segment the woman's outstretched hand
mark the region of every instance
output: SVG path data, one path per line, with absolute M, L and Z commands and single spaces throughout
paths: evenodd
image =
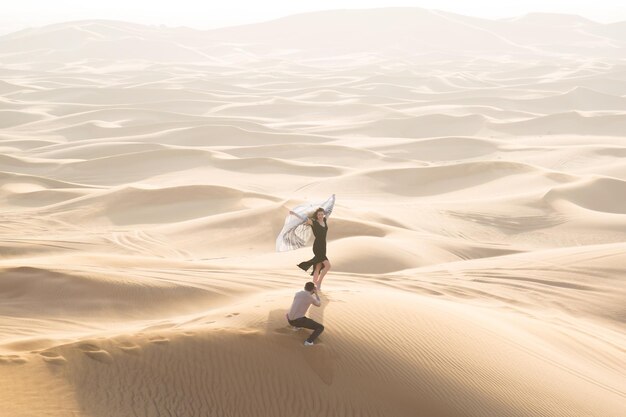
M 291 210 L 289 210 L 289 214 L 293 215 L 301 219 L 303 219 L 303 216 L 301 216 Z M 306 217 L 305 224 L 312 226 L 312 222 L 311 219 L 307 218 Z

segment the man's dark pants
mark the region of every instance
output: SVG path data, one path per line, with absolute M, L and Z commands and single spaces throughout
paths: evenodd
M 323 325 L 309 318 L 305 317 L 301 317 L 293 320 L 288 320 L 289 324 L 295 327 L 299 327 L 314 330 L 313 332 L 307 340 L 309 342 L 314 342 L 317 337 L 322 333 L 324 329 Z

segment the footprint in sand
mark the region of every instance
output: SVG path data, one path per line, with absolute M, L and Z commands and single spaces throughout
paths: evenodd
M 176 326 L 175 325 L 174 323 L 162 323 L 160 324 L 154 325 L 143 329 L 144 331 L 148 331 L 148 332 L 152 331 L 169 329 Z
M 90 358 L 99 362 L 109 364 L 113 362 L 113 357 L 106 351 L 101 349 L 97 346 L 92 344 L 82 344 L 78 346 L 81 351 Z
M 155 337 L 153 337 L 149 339 L 150 343 L 159 344 L 166 344 L 170 343 L 170 340 L 166 338 L 159 336 Z
M 40 352 L 39 354 L 46 363 L 49 363 L 55 365 L 62 365 L 68 362 L 67 361 L 62 355 L 52 351 L 43 351 L 45 352 Z
M 117 346 L 119 349 L 126 353 L 135 355 L 139 355 L 140 351 L 140 346 L 137 345 L 129 342 L 125 342 Z
M 0 365 L 5 364 L 3 365 L 8 365 L 23 364 L 28 362 L 26 359 L 21 357 L 17 355 L 3 355 L 5 356 L 0 356 Z
M 241 336 L 246 337 L 255 337 L 259 335 L 260 333 L 258 329 L 248 328 L 244 329 L 241 329 L 238 331 Z

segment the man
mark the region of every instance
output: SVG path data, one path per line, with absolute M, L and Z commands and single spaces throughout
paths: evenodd
M 314 330 L 308 339 L 304 341 L 304 346 L 313 346 L 316 338 L 325 330 L 323 325 L 305 316 L 306 313 L 311 304 L 319 307 L 321 304 L 314 282 L 307 282 L 303 290 L 296 293 L 290 310 L 286 316 L 288 321 L 291 326 L 305 328 Z

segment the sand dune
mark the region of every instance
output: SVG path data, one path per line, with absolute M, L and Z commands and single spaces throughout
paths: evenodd
M 50 122 L 32 123 L 22 128 L 43 129 L 49 129 L 59 125 L 64 126 L 96 121 L 106 126 L 114 128 L 115 127 L 138 126 L 160 122 L 164 123 L 172 121 L 179 122 L 193 123 L 196 118 L 186 115 L 167 112 L 149 111 L 138 108 L 112 108 L 101 110 L 95 110 L 73 114 L 56 118 Z
M 151 123 L 142 125 L 125 127 L 112 123 L 91 120 L 66 127 L 53 130 L 51 132 L 62 136 L 70 140 L 75 140 L 120 137 L 137 137 L 139 138 L 147 136 L 151 137 L 158 136 L 163 134 L 167 135 L 168 131 L 177 130 L 192 129 L 196 128 L 201 131 L 195 135 L 209 135 L 211 132 L 205 126 L 207 122 L 214 122 L 216 126 L 211 126 L 212 129 L 219 129 L 219 124 L 226 124 L 242 136 L 246 133 L 238 131 L 251 129 L 254 131 L 259 129 L 259 123 L 235 120 L 226 118 L 213 118 L 209 119 L 205 118 L 204 120 L 198 119 L 196 127 L 193 123 L 188 123 L 175 121 L 163 123 Z M 188 139 L 182 135 L 179 135 L 171 140 L 175 143 L 182 142 L 184 145 L 188 140 L 193 143 L 194 136 L 193 135 Z M 261 132 L 271 131 L 271 129 L 261 129 Z M 204 127 L 205 132 L 202 131 Z
M 350 120 L 368 120 L 372 118 L 379 118 L 397 116 L 401 115 L 401 113 L 387 109 L 354 103 L 349 102 L 342 105 L 324 103 L 316 104 L 299 102 L 294 100 L 277 100 L 273 99 L 267 103 L 251 103 L 244 105 L 229 105 L 212 111 L 212 114 L 230 116 L 257 118 L 259 114 L 271 115 L 273 119 L 299 121 L 301 114 L 307 121 L 316 118 L 321 121 L 328 120 L 329 118 L 338 119 L 344 118 Z
M 621 300 L 624 289 L 619 280 L 615 280 L 614 272 L 619 270 L 624 259 L 623 242 L 613 244 L 591 245 L 553 249 L 539 250 L 532 253 L 521 253 L 486 259 L 478 259 L 425 267 L 418 271 L 423 274 L 433 274 L 443 280 L 454 280 L 460 287 L 454 289 L 458 296 L 468 296 L 479 304 L 484 296 L 507 303 L 510 309 L 521 311 L 532 317 L 540 310 L 547 314 L 553 311 L 564 311 L 574 320 L 584 311 L 585 320 L 592 324 L 594 320 L 606 323 L 610 322 L 613 330 L 619 332 L 623 324 L 624 309 Z M 424 289 L 437 289 L 445 294 L 447 288 L 439 282 L 432 283 L 427 280 L 419 280 Z M 588 335 L 610 341 L 617 334 L 612 331 L 603 332 L 600 328 L 597 333 Z M 562 317 L 554 315 L 545 319 L 557 325 Z M 415 271 L 405 271 L 405 276 L 410 277 Z M 399 287 L 408 283 L 398 279 Z M 472 288 L 473 283 L 479 283 L 481 288 Z M 464 290 L 470 290 L 473 295 L 469 296 Z M 494 281 L 500 284 L 491 288 Z M 514 301 L 517 296 L 523 297 Z
M 165 145 L 151 143 L 115 142 L 107 140 L 105 142 L 82 140 L 80 144 L 68 143 L 57 144 L 48 146 L 39 147 L 32 153 L 40 157 L 50 159 L 58 158 L 69 159 L 94 159 L 112 156 L 153 151 L 167 149 Z
M 481 115 L 451 116 L 440 114 L 427 115 L 410 118 L 395 118 L 383 119 L 372 122 L 364 123 L 357 127 L 343 131 L 341 130 L 337 133 L 364 134 L 371 136 L 380 136 L 414 138 L 421 138 L 437 136 L 459 135 L 466 134 L 479 134 L 485 125 L 485 117 Z
M 617 196 L 623 195 L 626 190 L 626 181 L 610 178 L 594 178 L 577 183 L 566 185 L 553 189 L 547 193 L 545 197 L 548 201 L 563 200 L 573 203 L 581 207 L 591 210 L 612 213 L 626 214 L 626 202 Z
M 75 87 L 68 87 L 56 88 L 52 91 L 46 90 L 28 91 L 13 94 L 11 97 L 17 99 L 40 101 L 47 101 L 59 103 L 75 103 L 85 105 L 105 105 L 128 104 L 139 104 L 143 102 L 150 102 L 155 100 L 212 99 L 215 97 L 199 92 L 183 92 L 172 89 L 164 91 L 158 88 L 140 88 L 142 94 L 138 94 L 136 89 L 126 89 L 114 86 L 109 86 L 105 89 L 88 86 Z
M 601 417 L 626 415 L 625 366 L 626 140 L 625 24 L 600 24 L 579 16 L 541 13 L 494 21 L 415 7 L 309 13 L 256 24 L 205 31 L 101 20 L 68 22 L 0 36 L 0 388 L 1 417 L 63 416 L 438 416 Z M 322 201 L 334 193 L 338 201 L 329 220 L 328 255 L 332 267 L 323 283 L 322 308 L 311 308 L 309 315 L 327 328 L 314 347 L 301 346 L 308 330 L 293 331 L 283 318 L 294 294 L 311 277 L 295 265 L 312 257 L 310 245 L 288 252 L 275 252 L 275 242 L 289 209 L 307 201 Z
M 31 207 L 40 207 L 62 202 L 76 198 L 80 198 L 86 194 L 84 191 L 78 190 L 51 190 L 22 188 L 18 191 L 14 192 L 2 199 L 8 206 Z
M 386 145 L 376 148 L 377 151 L 386 155 L 426 161 L 447 161 L 460 160 L 485 156 L 495 153 L 498 149 L 500 144 L 492 140 L 488 140 L 483 138 L 467 137 L 438 137 L 418 140 L 413 140 L 409 142 L 391 145 Z
M 197 287 L 186 287 L 143 280 L 141 276 L 133 277 L 108 273 L 104 274 L 76 274 L 36 268 L 20 267 L 3 270 L 2 294 L 11 302 L 7 309 L 10 315 L 12 310 L 23 316 L 20 306 L 28 305 L 33 307 L 45 304 L 45 314 L 38 314 L 36 309 L 31 312 L 33 317 L 44 318 L 56 318 L 79 317 L 86 319 L 102 316 L 108 318 L 116 317 L 121 321 L 140 317 L 154 317 L 155 313 L 160 314 L 165 310 L 171 310 L 180 313 L 184 300 L 191 301 L 202 296 L 203 291 L 199 291 Z M 117 301 L 113 304 L 109 301 L 113 298 Z M 151 303 L 152 309 L 144 308 Z M 209 292 L 204 298 L 211 297 Z
M 597 92 L 591 89 L 580 87 L 576 87 L 565 93 L 554 97 L 549 97 L 535 100 L 532 107 L 535 111 L 540 105 L 544 107 L 544 113 L 550 113 L 566 110 L 615 110 L 619 111 L 625 107 L 626 103 L 623 97 Z
M 339 175 L 346 170 L 338 167 L 299 163 L 271 158 L 233 158 L 218 151 L 214 151 L 194 149 L 176 149 L 169 148 L 140 152 L 133 152 L 88 160 L 71 162 L 51 172 L 49 176 L 59 179 L 65 179 L 72 178 L 83 183 L 102 185 L 113 185 L 149 179 L 156 176 L 189 171 L 195 168 L 201 169 L 208 176 L 231 171 L 237 175 L 246 174 L 277 174 L 298 176 L 327 177 Z M 112 170 L 111 166 L 118 167 Z
M 0 93 L 5 94 L 7 94 L 24 89 L 24 87 L 13 83 L 7 82 L 3 80 L 0 80 Z M 3 103 L 4 105 L 4 100 Z
M 348 146 L 344 146 L 336 144 L 316 144 L 313 142 L 309 142 L 305 149 L 289 144 L 285 144 L 275 145 L 269 144 L 258 146 L 241 146 L 233 148 L 222 149 L 223 152 L 240 158 L 245 158 L 254 156 L 261 157 L 269 157 L 309 163 L 319 163 L 322 161 L 325 163 L 340 166 L 354 167 L 358 166 L 369 167 L 377 163 L 382 165 L 390 159 L 385 154 L 367 149 L 358 149 Z M 406 157 L 403 155 L 397 155 L 401 157 Z
M 559 351 L 539 337 L 519 330 L 515 320 L 509 314 L 497 321 L 479 308 L 469 313 L 444 300 L 378 290 L 378 296 L 346 290 L 328 301 L 330 307 L 323 311 L 324 319 L 335 323 L 336 335 L 325 337 L 325 346 L 306 352 L 296 350 L 300 337 L 286 328 L 279 314 L 281 304 L 289 301 L 290 293 L 274 293 L 268 314 L 257 311 L 236 312 L 234 308 L 196 319 L 190 325 L 165 323 L 158 329 L 60 345 L 8 360 L 29 360 L 17 371 L 30 376 L 31 393 L 45 386 L 45 368 L 50 367 L 62 376 L 60 389 L 76 392 L 76 396 L 64 403 L 95 415 L 122 414 L 130 410 L 143 416 L 160 410 L 195 415 L 208 409 L 218 413 L 233 409 L 250 411 L 262 409 L 279 416 L 311 409 L 322 414 L 384 415 L 392 410 L 396 415 L 412 415 L 416 408 L 429 415 L 525 415 L 539 413 L 554 415 L 601 412 L 610 413 L 621 406 L 617 375 L 612 382 L 580 377 L 581 373 L 589 374 L 590 370 L 577 366 L 576 353 L 558 356 Z M 364 326 L 363 313 L 371 309 L 383 312 L 367 338 L 352 330 Z M 280 394 L 280 380 L 289 381 L 299 395 L 290 402 L 266 402 Z M 52 404 L 61 402 L 55 392 L 31 400 L 30 408 L 38 410 L 49 397 Z M 397 326 L 397 316 L 411 318 L 402 324 L 401 339 L 388 333 Z M 184 387 L 191 404 L 180 402 L 173 387 Z M 227 392 L 249 391 L 245 399 L 230 402 Z M 114 404 L 97 395 L 100 387 L 107 387 Z M 580 399 L 579 391 L 595 392 L 600 389 L 606 393 L 602 398 L 592 394 Z M 146 403 L 136 401 L 147 392 L 153 392 L 154 400 Z M 324 402 L 309 393 L 319 391 L 326 393 Z M 139 387 L 130 381 L 137 378 L 146 382 Z M 12 402 L 10 406 L 18 410 L 25 404 Z M 245 371 L 247 378 L 228 377 Z M 485 354 L 485 345 L 498 355 Z M 445 337 L 437 330 L 445 326 Z M 381 379 L 387 382 L 384 388 L 378 384 Z M 446 400 L 454 393 L 455 401 Z
M 538 114 L 548 114 L 566 111 L 572 111 L 621 110 L 625 107 L 626 103 L 624 98 L 616 95 L 599 92 L 590 88 L 580 87 L 574 87 L 568 91 L 552 95 L 548 95 L 538 98 L 517 99 L 473 96 L 473 97 L 437 100 L 434 101 L 444 104 L 467 104 L 489 106 L 497 106 L 497 108 L 511 110 L 527 112 Z M 426 105 L 431 105 L 435 103 L 430 102 Z
M 617 136 L 621 134 L 626 126 L 626 121 L 621 114 L 585 114 L 581 112 L 565 112 L 543 116 L 525 121 L 513 122 L 499 125 L 494 123 L 490 127 L 500 131 L 512 134 L 539 135 L 562 134 L 598 135 Z
M 511 162 L 485 160 L 485 161 L 450 164 L 441 166 L 412 167 L 375 170 L 346 175 L 342 177 L 329 179 L 319 184 L 308 186 L 305 190 L 319 192 L 325 188 L 336 190 L 352 197 L 358 194 L 365 198 L 369 193 L 379 197 L 390 196 L 402 200 L 415 197 L 451 200 L 459 199 L 464 201 L 467 192 L 471 192 L 473 200 L 498 196 L 520 194 L 525 188 L 540 189 L 570 181 L 574 178 L 566 175 L 547 172 L 529 165 Z
M 33 114 L 22 111 L 0 110 L 0 128 L 4 128 L 17 126 L 26 124 L 35 121 L 43 119 L 41 115 Z
M 105 192 L 73 199 L 46 208 L 47 212 L 73 220 L 83 219 L 82 223 L 99 222 L 104 218 L 117 225 L 166 223 L 179 221 L 239 210 L 268 201 L 276 201 L 276 198 L 255 193 L 246 193 L 239 190 L 224 187 L 191 185 L 157 189 L 144 189 L 133 187 L 126 187 Z

